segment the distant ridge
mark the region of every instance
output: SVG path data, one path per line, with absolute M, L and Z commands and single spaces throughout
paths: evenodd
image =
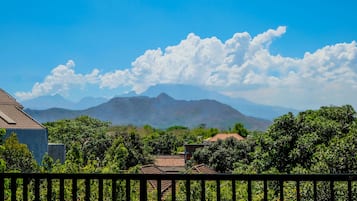
M 108 101 L 108 99 L 100 97 L 86 97 L 77 102 L 73 102 L 66 99 L 60 95 L 56 94 L 57 95 L 49 96 L 43 96 L 39 97 L 29 100 L 23 101 L 22 104 L 25 108 L 40 110 L 48 109 L 53 108 L 61 108 L 73 110 L 80 110 L 95 106 Z
M 172 97 L 176 99 L 185 100 L 192 100 L 209 99 L 216 100 L 222 103 L 229 105 L 246 115 L 260 118 L 272 120 L 289 112 L 297 114 L 299 111 L 295 109 L 291 108 L 282 107 L 276 106 L 272 106 L 260 104 L 249 101 L 243 98 L 232 98 L 221 94 L 216 92 L 189 85 L 177 84 L 160 84 L 151 87 L 140 95 L 155 97 L 161 93 L 166 93 Z
M 116 125 L 123 125 L 132 124 L 137 126 L 148 124 L 158 128 L 165 128 L 176 125 L 191 127 L 195 127 L 204 123 L 207 127 L 211 127 L 223 129 L 231 128 L 234 124 L 239 122 L 245 125 L 246 128 L 252 130 L 266 130 L 272 121 L 246 116 L 228 105 L 212 100 L 194 100 L 190 101 L 182 100 L 177 100 L 173 98 L 165 93 L 161 93 L 156 97 L 139 96 L 133 97 L 116 97 L 103 104 L 83 110 L 72 110 L 56 108 L 41 110 L 26 109 L 26 112 L 36 119 L 41 122 L 53 121 L 61 119 L 72 118 L 82 115 L 87 115 L 105 121 L 109 121 Z

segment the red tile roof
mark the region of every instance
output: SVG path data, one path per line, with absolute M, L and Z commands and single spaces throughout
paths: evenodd
M 185 163 L 184 156 L 178 155 L 180 156 L 174 155 L 169 155 L 167 156 L 165 155 L 155 156 L 154 164 L 159 167 L 185 167 Z
M 156 166 L 152 164 L 150 165 L 146 165 L 142 167 L 141 167 L 140 171 L 144 174 L 166 174 Z M 170 189 L 172 184 L 170 180 L 161 180 L 161 193 L 163 194 L 169 189 Z M 153 189 L 157 189 L 158 184 L 157 180 L 149 180 L 149 182 L 151 186 Z
M 215 174 L 218 173 L 214 170 L 208 167 L 207 165 L 203 164 L 198 164 L 200 165 L 193 166 L 189 172 L 193 174 Z

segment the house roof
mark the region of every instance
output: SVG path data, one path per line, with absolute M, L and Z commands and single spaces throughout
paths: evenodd
M 185 163 L 184 156 L 178 155 L 160 155 L 155 157 L 154 164 L 159 167 L 184 167 L 185 165 Z
M 23 106 L 19 103 L 17 102 L 15 98 L 14 98 L 5 91 L 4 90 L 0 88 L 0 105 L 13 105 L 18 107 L 22 109 L 23 109 Z
M 23 111 L 23 106 L 19 103 L 11 96 L 7 93 L 4 90 L 0 89 L 0 128 L 11 129 L 44 129 L 44 127 L 39 123 Z
M 236 133 L 219 133 L 212 137 L 207 139 L 206 141 L 211 142 L 215 142 L 219 140 L 225 140 L 232 137 L 238 140 L 244 140 L 244 138 L 238 134 Z
M 191 169 L 190 173 L 197 174 L 215 174 L 218 173 L 214 170 L 208 167 L 207 165 L 203 164 L 198 164 L 200 165 L 193 166 Z
M 144 174 L 165 174 L 165 172 L 164 172 L 158 168 L 158 167 L 153 164 L 149 165 L 146 165 L 141 167 L 140 171 Z M 161 193 L 163 193 L 171 187 L 171 185 L 172 185 L 170 180 L 161 180 Z M 149 180 L 149 182 L 151 186 L 153 189 L 157 189 L 158 184 L 157 180 Z

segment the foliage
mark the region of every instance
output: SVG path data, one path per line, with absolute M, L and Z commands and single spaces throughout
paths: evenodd
M 223 141 L 219 141 L 205 146 L 194 153 L 192 163 L 204 163 L 219 172 L 244 174 L 269 173 L 357 173 L 357 126 L 356 113 L 350 105 L 343 106 L 324 106 L 317 110 L 307 110 L 295 115 L 291 113 L 286 114 L 276 119 L 266 132 L 247 131 L 241 123 L 236 123 L 231 131 L 247 137 L 242 142 L 233 138 Z M 32 155 L 25 146 L 18 143 L 16 136 L 12 135 L 4 142 L 0 140 L 0 171 L 45 172 L 72 173 L 84 172 L 91 173 L 106 173 L 137 172 L 141 165 L 152 163 L 151 155 L 164 154 L 174 154 L 183 151 L 183 144 L 197 144 L 202 143 L 204 139 L 211 137 L 221 131 L 215 128 L 206 128 L 204 124 L 192 129 L 179 126 L 174 126 L 163 130 L 154 128 L 149 125 L 138 127 L 130 125 L 124 126 L 112 126 L 108 123 L 84 116 L 71 120 L 62 120 L 45 124 L 49 132 L 49 141 L 54 142 L 65 143 L 67 151 L 66 160 L 63 165 L 46 155 L 39 169 L 35 164 Z M 313 186 L 311 182 L 301 182 L 300 192 L 303 200 L 311 200 Z M 318 200 L 329 200 L 329 182 L 318 182 Z M 263 200 L 263 182 L 252 181 L 253 200 Z M 232 186 L 230 181 L 220 181 L 222 200 L 230 200 Z M 247 182 L 235 182 L 238 200 L 247 200 Z M 216 196 L 216 181 L 206 181 L 206 200 L 213 200 Z M 278 182 L 268 182 L 268 200 L 278 200 Z M 294 200 L 295 182 L 284 182 L 284 196 L 289 200 Z M 346 195 L 342 192 L 347 188 L 345 183 L 335 182 L 336 200 L 346 200 Z M 199 182 L 191 181 L 191 200 L 197 200 L 201 190 Z M 185 199 L 185 182 L 177 182 L 177 199 Z M 131 194 L 133 199 L 138 198 L 138 193 L 133 191 L 138 187 L 138 182 L 131 182 Z M 83 198 L 84 188 L 84 181 L 78 181 L 78 197 Z M 117 191 L 125 191 L 125 181 L 117 181 Z M 357 199 L 357 186 L 353 184 L 353 200 Z M 103 190 L 105 195 L 111 195 L 111 189 L 110 185 Z M 58 199 L 58 192 L 54 192 L 53 199 Z M 65 192 L 70 194 L 70 188 L 66 185 Z M 91 199 L 96 200 L 97 194 L 93 193 Z M 93 188 L 97 188 L 99 183 L 93 182 Z M 0 137 L 6 133 L 0 128 Z M 53 188 L 57 187 L 59 183 L 53 182 Z M 149 194 L 151 198 L 156 197 L 155 193 Z M 46 183 L 41 183 L 41 187 L 45 188 Z
M 2 153 L 2 157 L 4 160 L 6 164 L 6 168 L 7 170 L 24 172 L 28 173 L 29 172 L 35 172 L 37 168 L 37 164 L 32 153 L 31 153 L 27 147 L 27 145 L 19 143 L 16 134 L 12 134 L 5 140 L 4 145 L 4 149 Z

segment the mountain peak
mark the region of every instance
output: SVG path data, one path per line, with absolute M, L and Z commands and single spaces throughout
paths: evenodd
M 174 100 L 172 97 L 165 93 L 160 93 L 157 97 L 157 99 L 162 100 Z

